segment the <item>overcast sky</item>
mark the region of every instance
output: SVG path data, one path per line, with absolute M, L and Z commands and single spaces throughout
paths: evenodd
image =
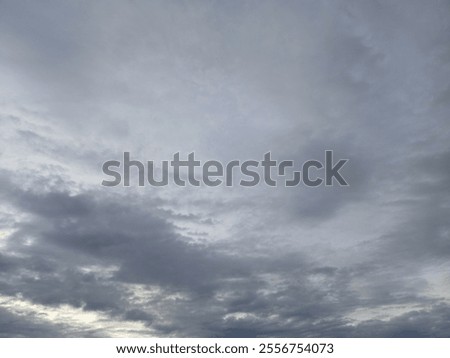
M 0 1 L 0 336 L 7 337 L 375 337 L 450 337 L 450 5 L 449 1 L 85 1 Z M 169 160 L 175 151 L 186 155 L 194 150 L 200 160 L 260 159 L 270 150 L 275 158 L 295 160 L 322 159 L 325 149 L 332 149 L 337 157 L 350 159 L 343 171 L 350 186 L 273 188 L 262 185 L 252 188 L 103 187 L 102 163 L 129 151 L 136 160 Z

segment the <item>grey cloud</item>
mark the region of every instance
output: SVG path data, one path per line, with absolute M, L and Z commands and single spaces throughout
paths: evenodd
M 256 336 L 330 334 L 334 336 L 344 335 L 349 322 L 342 315 L 362 305 L 367 307 L 396 302 L 425 302 L 420 296 L 400 299 L 390 296 L 374 295 L 371 302 L 365 302 L 348 287 L 355 273 L 310 263 L 299 254 L 265 257 L 233 257 L 215 252 L 213 248 L 196 247 L 180 240 L 167 223 L 149 215 L 137 212 L 134 207 L 109 199 L 92 203 L 87 195 L 82 199 L 61 193 L 55 203 L 83 200 L 89 204 L 88 216 L 85 212 L 62 211 L 57 216 L 46 210 L 36 215 L 38 222 L 20 227 L 9 247 L 11 251 L 31 256 L 31 260 L 26 259 L 11 266 L 4 277 L 2 293 L 8 295 L 20 294 L 31 301 L 47 305 L 68 304 L 88 310 L 98 310 L 133 321 L 143 321 L 163 334 L 178 335 Z M 152 301 L 150 306 L 135 307 L 127 301 L 127 294 L 119 290 L 118 284 L 141 283 L 155 285 L 163 289 L 167 295 L 181 294 L 178 303 L 166 302 L 162 296 L 158 303 Z M 79 263 L 101 265 L 116 264 L 120 269 L 110 278 L 105 280 L 95 274 L 81 273 Z M 30 247 L 20 247 L 13 243 L 22 235 L 31 235 L 38 240 Z M 314 325 L 324 325 L 323 320 L 330 320 L 329 326 L 323 327 L 322 333 L 313 329 Z M 40 203 L 53 202 L 54 196 L 49 194 Z M 23 194 L 28 200 L 35 201 L 35 196 Z M 312 278 L 320 279 L 320 285 L 314 285 Z M 229 314 L 233 315 L 214 327 L 214 322 L 221 322 Z M 242 312 L 246 318 L 232 318 Z M 124 211 L 134 215 L 123 218 Z M 47 254 L 41 263 L 42 251 Z M 152 303 L 158 305 L 157 313 Z M 163 319 L 154 318 L 158 313 Z M 270 318 L 275 312 L 278 318 Z
M 438 1 L 358 2 L 262 1 L 124 2 L 0 2 L 0 78 L 2 82 L 0 110 L 0 295 L 11 300 L 22 299 L 50 310 L 66 305 L 125 323 L 143 324 L 139 336 L 151 331 L 163 336 L 448 337 L 449 288 L 447 282 L 449 191 L 448 98 L 449 59 L 448 4 Z M 168 159 L 174 152 L 194 152 L 204 159 L 254 159 L 270 151 L 280 159 L 307 160 L 322 156 L 325 149 L 333 149 L 336 156 L 351 159 L 345 169 L 351 187 L 310 188 L 196 189 L 139 190 L 135 188 L 101 189 L 100 164 L 129 151 L 144 160 Z M 86 329 L 17 314 L 4 306 L 0 310 L 0 336 L 108 336 L 109 330 Z M 387 310 L 382 320 L 375 312 Z
M 17 337 L 18 338 L 22 337 L 33 338 L 52 338 L 61 336 L 61 325 L 56 325 L 52 326 L 45 322 L 41 322 L 35 317 L 28 317 L 21 315 L 16 315 L 10 312 L 6 309 L 0 308 L 0 337 L 3 338 Z

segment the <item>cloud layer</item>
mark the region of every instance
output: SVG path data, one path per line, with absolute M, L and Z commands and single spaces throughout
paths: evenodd
M 0 253 L 0 337 L 194 336 L 199 337 L 450 337 L 450 146 L 449 142 L 450 8 L 444 1 L 371 1 L 283 1 L 165 1 L 31 2 L 3 1 L 0 5 Z M 101 186 L 103 161 L 120 158 L 125 150 L 140 160 L 169 160 L 174 152 L 195 153 L 202 160 L 260 159 L 269 150 L 277 158 L 299 162 L 322 157 L 327 148 L 349 161 L 344 170 L 350 187 L 202 188 L 107 188 Z

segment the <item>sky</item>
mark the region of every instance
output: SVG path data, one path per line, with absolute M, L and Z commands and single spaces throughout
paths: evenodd
M 24 1 L 0 0 L 0 337 L 450 337 L 450 3 L 446 1 L 312 1 L 233 1 Z M 171 160 L 173 153 L 194 153 L 203 160 L 261 159 L 269 150 L 275 158 L 300 162 L 322 158 L 325 150 L 333 150 L 336 157 L 349 159 L 342 172 L 350 186 L 316 187 L 175 187 L 102 186 L 102 162 L 120 159 L 126 150 L 139 160 Z

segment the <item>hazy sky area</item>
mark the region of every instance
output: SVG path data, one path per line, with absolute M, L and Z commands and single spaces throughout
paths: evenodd
M 291 1 L 48 1 L 0 0 L 0 337 L 450 337 L 450 1 L 321 1 L 313 0 Z M 102 162 L 122 158 L 124 150 L 141 160 L 170 160 L 176 151 L 184 156 L 193 151 L 200 160 L 260 159 L 270 150 L 275 158 L 302 161 L 322 158 L 328 148 L 338 157 L 350 159 L 342 171 L 349 187 L 207 187 L 103 187 Z

